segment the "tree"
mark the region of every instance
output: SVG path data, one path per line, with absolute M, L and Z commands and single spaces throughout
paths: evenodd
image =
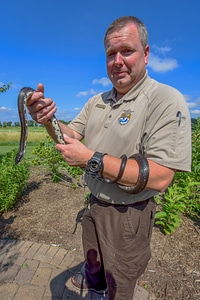
M 10 87 L 10 85 L 13 83 L 11 82 L 7 83 L 9 84 L 4 84 L 4 85 L 0 87 L 0 93 L 6 92 Z
M 28 120 L 28 126 L 33 127 L 34 126 L 34 122 L 36 121 L 33 120 Z
M 8 122 L 7 123 L 7 127 L 11 127 L 12 126 L 12 122 L 10 121 Z

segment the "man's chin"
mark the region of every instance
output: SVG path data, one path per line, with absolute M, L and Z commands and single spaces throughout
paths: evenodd
M 128 83 L 127 79 L 125 78 L 119 78 L 115 80 L 115 82 L 116 86 L 127 85 Z

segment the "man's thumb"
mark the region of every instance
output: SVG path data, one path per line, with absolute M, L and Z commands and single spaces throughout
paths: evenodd
M 64 134 L 63 135 L 64 140 L 68 143 L 70 143 L 71 139 L 68 135 Z
M 37 91 L 40 92 L 42 92 L 44 95 L 44 85 L 41 83 L 39 83 L 37 87 Z

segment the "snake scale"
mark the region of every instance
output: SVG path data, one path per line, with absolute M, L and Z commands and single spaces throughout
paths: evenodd
M 18 97 L 18 110 L 21 127 L 20 145 L 19 148 L 18 152 L 15 159 L 15 164 L 19 164 L 22 160 L 24 156 L 26 149 L 26 145 L 28 133 L 28 123 L 26 111 L 26 105 L 27 101 L 31 95 L 35 92 L 35 90 L 29 87 L 25 87 L 20 90 Z M 62 132 L 60 128 L 59 123 L 55 115 L 53 115 L 50 120 L 58 142 L 61 144 L 65 144 L 65 143 Z

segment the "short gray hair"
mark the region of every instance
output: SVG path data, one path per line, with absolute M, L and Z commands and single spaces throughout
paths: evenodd
M 118 18 L 111 23 L 108 28 L 105 34 L 104 39 L 104 46 L 106 45 L 106 41 L 107 35 L 120 30 L 128 24 L 132 23 L 133 24 L 137 27 L 140 40 L 143 47 L 144 49 L 148 43 L 148 34 L 147 29 L 145 25 L 141 20 L 136 17 L 132 16 L 125 16 L 123 17 Z

